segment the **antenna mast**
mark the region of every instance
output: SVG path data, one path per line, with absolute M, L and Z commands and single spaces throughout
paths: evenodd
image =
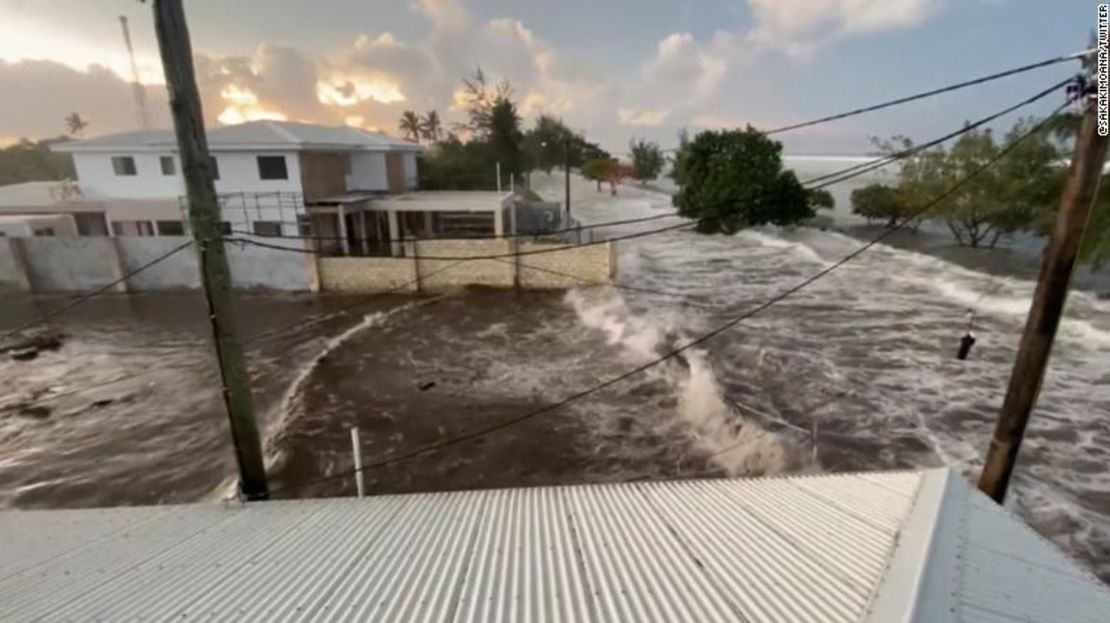
M 132 77 L 132 81 L 131 85 L 135 102 L 137 118 L 140 128 L 145 130 L 149 128 L 149 123 L 147 115 L 145 90 L 139 79 L 139 74 L 129 30 L 128 20 L 126 16 L 120 15 L 119 19 L 122 29 L 123 36 L 129 58 Z

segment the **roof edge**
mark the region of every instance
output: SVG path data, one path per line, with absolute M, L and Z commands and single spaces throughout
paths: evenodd
M 911 510 L 901 526 L 884 574 L 872 595 L 863 621 L 867 623 L 911 622 L 916 619 L 927 571 L 935 551 L 942 508 L 956 476 L 950 468 L 940 468 L 923 472 L 921 481 Z

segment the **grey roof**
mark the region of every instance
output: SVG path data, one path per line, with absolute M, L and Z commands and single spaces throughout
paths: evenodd
M 149 620 L 586 621 L 1104 621 L 1110 604 L 1107 588 L 947 470 L 834 476 L 661 482 L 381 496 L 377 497 L 88 510 L 0 512 L 0 621 Z
M 212 151 L 258 150 L 322 150 L 421 151 L 420 145 L 378 133 L 347 126 L 327 126 L 285 121 L 261 120 L 241 124 L 209 128 L 207 132 L 209 147 Z M 176 150 L 176 142 L 172 130 L 143 130 L 111 134 L 78 141 L 65 141 L 52 146 L 53 150 L 63 152 L 149 151 L 167 152 Z

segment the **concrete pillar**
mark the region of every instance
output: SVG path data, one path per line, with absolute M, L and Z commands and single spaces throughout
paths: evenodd
M 401 236 L 398 220 L 398 213 L 394 210 L 387 211 L 387 217 L 393 257 L 402 255 L 403 247 L 403 241 L 400 240 Z
M 505 233 L 504 228 L 504 206 L 500 203 L 494 213 L 495 218 L 494 221 L 495 233 L 494 231 L 495 236 L 504 236 Z
M 338 212 L 338 223 L 339 235 L 341 239 L 341 247 L 344 255 L 346 256 L 350 255 L 350 252 L 345 215 L 346 217 L 344 206 L 340 204 Z
M 17 238 L 0 237 L 0 290 L 12 290 L 22 292 L 31 292 L 32 290 L 30 278 L 24 257 L 21 241 Z

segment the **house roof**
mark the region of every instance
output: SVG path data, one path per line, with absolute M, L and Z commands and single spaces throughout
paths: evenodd
M 246 503 L 0 513 L 0 618 L 6 621 L 164 619 L 443 621 L 949 621 L 953 620 L 1104 621 L 1110 605 L 1107 587 L 947 469 L 930 471 L 755 479 L 693 480 Z
M 59 202 L 58 191 L 63 182 L 57 181 L 34 181 L 0 186 L 0 209 L 52 208 L 57 206 Z
M 306 150 L 423 151 L 420 145 L 394 138 L 384 134 L 347 126 L 327 126 L 285 121 L 264 120 L 213 128 L 207 131 L 209 148 L 213 151 Z M 105 135 L 84 140 L 63 142 L 52 146 L 53 150 L 61 152 L 150 151 L 167 152 L 176 150 L 176 140 L 172 130 L 142 130 Z

